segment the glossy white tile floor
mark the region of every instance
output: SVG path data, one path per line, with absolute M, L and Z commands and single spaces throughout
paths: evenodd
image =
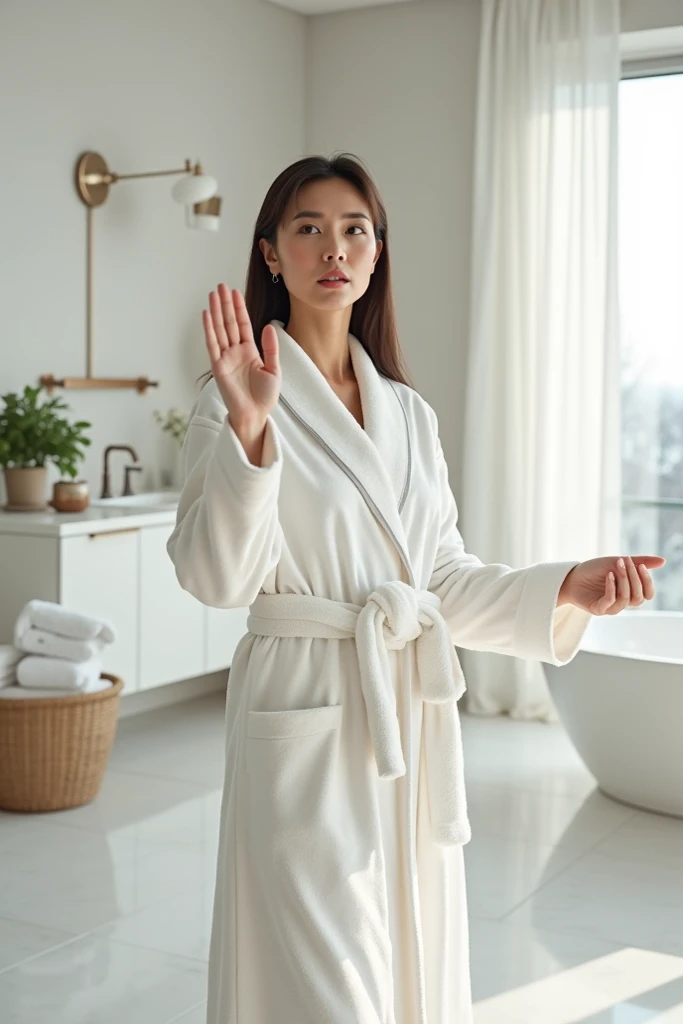
M 206 972 L 223 760 L 223 696 L 215 695 L 122 721 L 102 792 L 92 806 L 50 815 L 0 815 L 0 1022 L 14 1024 L 204 1024 Z M 560 726 L 464 717 L 469 796 L 474 837 L 467 850 L 475 1024 L 672 1024 L 683 1021 L 683 822 L 636 811 L 598 794 Z

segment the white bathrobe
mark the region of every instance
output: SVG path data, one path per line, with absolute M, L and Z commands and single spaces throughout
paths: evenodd
M 591 617 L 570 605 L 555 608 L 560 584 L 576 562 L 542 563 L 516 570 L 501 564 L 485 565 L 464 549 L 433 410 L 415 391 L 380 376 L 359 340 L 349 336 L 350 352 L 362 399 L 363 429 L 301 348 L 278 323 L 283 390 L 266 428 L 262 467 L 251 466 L 231 426 L 214 380 L 205 385 L 192 413 L 184 449 L 185 481 L 169 549 L 181 585 L 208 606 L 250 608 L 248 631 L 237 646 L 230 674 L 226 710 L 227 752 L 209 972 L 208 1024 L 472 1024 L 463 844 L 469 839 L 457 702 L 465 687 L 454 645 L 565 665 L 574 656 Z

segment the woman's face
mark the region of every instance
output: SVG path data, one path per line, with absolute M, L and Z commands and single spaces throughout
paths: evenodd
M 283 223 L 279 228 L 275 248 L 263 239 L 260 244 L 271 272 L 281 275 L 291 297 L 310 307 L 321 310 L 339 310 L 350 306 L 365 293 L 383 244 L 376 240 L 370 210 L 360 193 L 344 179 L 328 179 L 310 183 L 301 189 L 297 198 L 291 201 L 286 211 Z M 343 282 L 324 284 L 320 278 L 331 272 L 347 279 Z

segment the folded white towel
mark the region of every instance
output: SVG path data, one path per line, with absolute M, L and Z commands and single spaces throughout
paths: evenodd
M 0 644 L 0 676 L 7 670 L 14 668 L 22 656 L 22 652 L 17 647 L 12 644 Z
M 16 667 L 19 661 L 24 655 L 12 644 L 2 644 L 0 647 L 0 688 L 10 686 L 16 683 Z
M 88 687 L 98 680 L 102 667 L 102 658 L 95 657 L 86 662 L 72 662 L 64 659 L 40 656 L 28 656 L 20 661 L 17 667 L 17 678 L 20 685 L 29 688 L 51 689 L 55 688 L 75 692 L 89 692 Z
M 104 620 L 97 619 L 81 613 L 70 610 L 59 604 L 35 599 L 28 602 L 19 614 L 14 631 L 14 645 L 20 647 L 18 641 L 28 628 L 34 626 L 67 637 L 82 640 L 92 640 L 97 638 L 105 643 L 113 643 L 116 639 L 116 631 L 112 624 Z
M 18 645 L 22 651 L 28 654 L 48 656 L 54 658 L 62 658 L 74 662 L 88 662 L 91 658 L 100 656 L 105 645 L 100 639 L 86 640 L 80 640 L 66 637 L 35 627 L 29 627 L 18 640 Z
M 35 698 L 52 698 L 64 696 L 75 696 L 81 693 L 90 693 L 99 692 L 106 689 L 113 684 L 107 679 L 96 679 L 88 686 L 86 690 L 78 691 L 71 689 L 43 688 L 36 688 L 14 685 L 0 690 L 0 699 Z

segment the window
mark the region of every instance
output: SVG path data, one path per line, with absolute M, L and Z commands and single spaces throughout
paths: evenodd
M 683 72 L 623 79 L 620 88 L 619 199 L 619 255 L 622 395 L 622 465 L 623 539 L 625 549 L 633 554 L 652 552 L 667 557 L 667 565 L 656 573 L 657 596 L 649 607 L 683 612 Z

